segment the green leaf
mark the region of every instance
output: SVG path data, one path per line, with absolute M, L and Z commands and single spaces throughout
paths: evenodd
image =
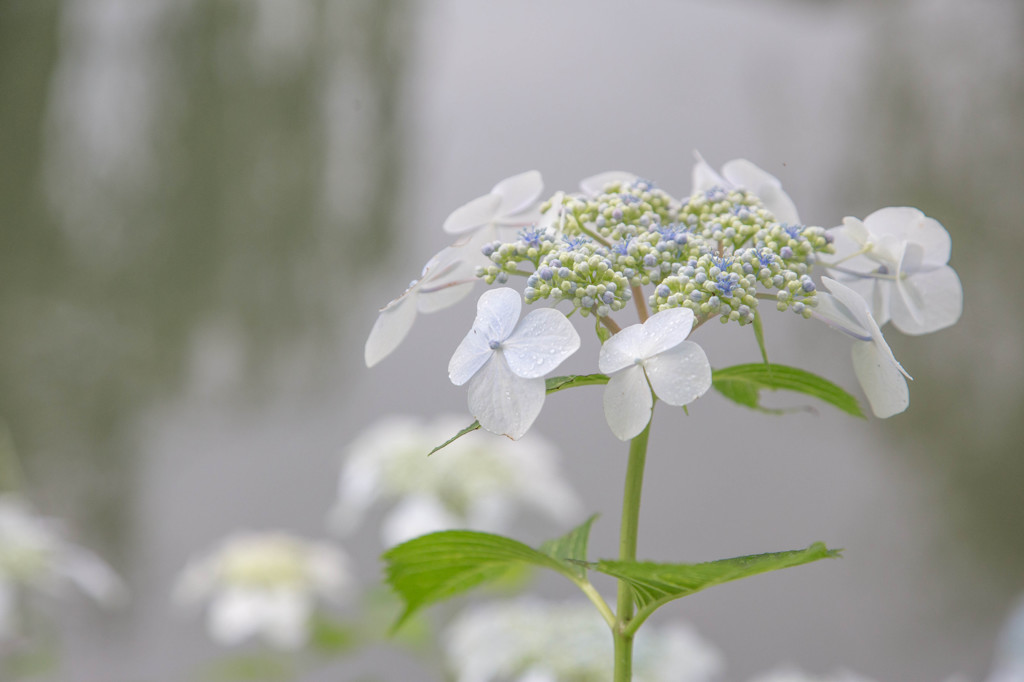
M 436 532 L 407 541 L 387 551 L 382 557 L 386 562 L 386 580 L 402 598 L 406 607 L 393 629 L 397 629 L 408 618 L 423 606 L 449 598 L 484 583 L 498 578 L 509 569 L 525 564 L 553 569 L 572 579 L 576 577 L 575 568 L 569 564 L 507 537 L 482 532 L 457 530 Z
M 758 363 L 734 366 L 712 371 L 713 386 L 724 396 L 742 405 L 756 409 L 763 409 L 760 404 L 760 390 L 765 389 L 775 390 L 782 389 L 805 394 L 822 400 L 851 415 L 864 418 L 864 414 L 853 396 L 835 384 L 810 372 L 789 366 L 776 364 L 771 365 Z
M 589 375 L 571 375 L 554 377 L 546 379 L 546 392 L 550 394 L 568 388 L 582 386 L 607 384 L 609 377 L 603 374 L 591 374 Z M 482 427 L 477 420 L 461 430 L 451 438 L 429 451 L 428 456 L 432 455 L 462 437 Z
M 438 451 L 449 445 L 456 440 L 468 434 L 481 428 L 479 421 L 474 420 L 474 422 L 460 431 L 455 435 L 443 443 L 437 446 L 428 453 L 428 456 L 432 455 Z
M 581 578 L 585 577 L 588 539 L 592 523 L 597 519 L 598 515 L 594 514 L 579 526 L 563 536 L 546 542 L 540 547 L 540 551 L 553 558 L 567 563 L 569 569 L 573 571 L 577 577 Z
M 579 375 L 572 375 L 553 377 L 546 379 L 546 392 L 550 394 L 564 389 L 582 386 L 608 384 L 609 378 L 607 375 L 596 373 L 597 374 Z
M 768 354 L 767 356 L 762 320 L 760 315 L 755 309 L 754 316 L 753 327 L 756 339 L 765 365 L 769 365 Z
M 838 557 L 840 550 L 830 550 L 822 543 L 818 542 L 805 549 L 745 556 L 697 564 L 670 564 L 601 560 L 592 567 L 596 570 L 624 581 L 628 584 L 639 610 L 635 619 L 643 620 L 663 604 L 718 584 L 768 572 L 800 565 L 826 558 Z

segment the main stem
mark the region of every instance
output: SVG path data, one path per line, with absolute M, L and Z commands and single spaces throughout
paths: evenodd
M 642 432 L 631 441 L 630 445 L 623 501 L 620 532 L 619 559 L 623 561 L 635 561 L 636 557 L 639 516 L 643 479 L 650 424 L 649 422 Z M 631 682 L 633 634 L 627 632 L 627 628 L 634 615 L 633 599 L 628 584 L 620 578 L 618 585 L 616 620 L 613 628 L 614 650 L 614 682 Z

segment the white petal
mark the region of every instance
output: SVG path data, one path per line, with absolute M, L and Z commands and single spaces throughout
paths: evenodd
M 437 531 L 459 528 L 466 525 L 453 515 L 435 498 L 422 495 L 411 495 L 402 499 L 383 520 L 380 529 L 381 539 L 385 547 L 391 547 L 418 536 Z
M 531 378 L 541 377 L 553 370 L 580 347 L 581 340 L 576 330 L 564 314 L 553 308 L 536 309 L 526 315 L 503 345 L 505 359 L 512 372 L 520 377 Z
M 460 343 L 449 362 L 448 371 L 449 377 L 454 385 L 461 386 L 471 379 L 493 355 L 495 351 L 489 346 L 489 340 L 475 326 Z
M 948 266 L 942 266 L 934 270 L 918 272 L 898 282 L 896 294 L 890 300 L 892 321 L 895 327 L 905 334 L 914 335 L 926 334 L 953 325 L 962 315 L 963 298 L 962 285 L 955 271 Z
M 464 385 L 487 362 L 494 352 L 490 346 L 491 342 L 503 343 L 512 332 L 518 319 L 522 304 L 520 294 L 511 288 L 501 288 L 486 291 L 478 300 L 477 315 L 470 331 L 457 348 L 450 361 L 448 370 L 451 381 L 456 385 Z
M 925 251 L 925 262 L 936 265 L 948 263 L 951 250 L 951 238 L 940 222 L 926 216 L 918 209 L 911 207 L 887 207 L 874 212 L 864 219 L 865 226 L 873 236 L 891 236 L 901 241 L 908 241 L 921 245 Z
M 364 360 L 368 368 L 372 367 L 381 361 L 397 348 L 408 334 L 414 323 L 417 311 L 416 297 L 417 291 L 413 287 L 399 298 L 392 302 L 381 311 L 370 332 L 364 348 Z
M 495 185 L 491 193 L 500 197 L 501 202 L 496 212 L 497 216 L 503 217 L 515 215 L 525 210 L 538 201 L 543 189 L 543 180 L 539 171 L 532 170 L 508 178 Z
M 580 186 L 583 192 L 589 196 L 593 197 L 602 194 L 605 186 L 611 183 L 631 183 L 637 180 L 638 176 L 632 173 L 623 171 L 607 171 L 586 178 L 580 182 Z
M 855 342 L 852 351 L 852 356 L 855 373 L 875 415 L 880 418 L 886 418 L 904 411 L 909 404 L 909 389 L 899 366 L 892 358 L 891 352 L 887 353 L 875 343 L 869 342 Z
M 603 402 L 606 419 L 614 435 L 622 441 L 629 440 L 641 433 L 651 419 L 653 404 L 653 398 L 642 368 L 637 364 L 612 375 L 603 395 Z
M 641 350 L 641 357 L 647 359 L 674 347 L 683 342 L 691 331 L 694 321 L 694 313 L 688 308 L 679 307 L 665 310 L 657 313 L 648 318 L 642 325 L 644 334 Z
M 209 628 L 211 637 L 220 644 L 234 644 L 240 642 L 261 629 L 264 610 L 263 604 L 264 596 L 251 590 L 234 588 L 226 588 L 211 603 L 209 617 Z
M 782 188 L 782 183 L 777 178 L 746 159 L 735 159 L 726 163 L 723 167 L 723 174 L 726 179 L 735 186 L 745 188 L 757 196 L 774 215 L 779 222 L 794 225 L 800 224 L 798 213 L 794 203 Z
M 310 596 L 307 592 L 294 588 L 279 588 L 269 592 L 263 602 L 264 614 L 264 633 L 269 641 L 280 648 L 294 650 L 299 648 L 306 642 L 311 608 Z
M 474 277 L 470 277 L 465 281 L 457 281 L 434 287 L 429 291 L 422 290 L 417 298 L 417 306 L 420 313 L 426 314 L 433 313 L 452 306 L 464 299 L 472 292 L 478 280 Z
M 823 276 L 822 281 L 831 293 L 834 300 L 843 306 L 836 309 L 848 319 L 855 331 L 861 332 L 873 338 L 878 327 L 872 316 L 867 303 L 859 294 L 846 285 Z M 819 303 L 819 313 L 824 313 L 828 310 Z M 828 304 L 828 298 L 824 298 L 822 302 Z
M 527 431 L 541 411 L 545 397 L 545 381 L 541 378 L 525 379 L 512 374 L 499 350 L 468 383 L 469 392 L 468 403 L 470 412 L 486 430 L 518 439 Z
M 695 149 L 694 154 L 696 161 L 691 174 L 692 180 L 692 187 L 691 192 L 703 192 L 716 187 L 729 188 L 729 183 L 710 166 L 699 153 Z
M 646 338 L 642 325 L 634 324 L 615 334 L 602 345 L 599 354 L 599 368 L 602 373 L 609 374 L 616 372 L 634 364 L 639 359 L 644 359 L 642 355 Z
M 522 296 L 516 290 L 506 287 L 485 291 L 478 301 L 476 317 L 473 324 L 473 328 L 478 329 L 485 335 L 487 339 L 501 342 L 507 339 L 512 333 L 518 321 L 522 306 Z
M 121 580 L 107 564 L 87 550 L 76 547 L 67 547 L 65 554 L 62 558 L 63 568 L 68 578 L 73 582 L 84 592 L 101 604 L 108 606 L 123 604 L 127 598 L 127 591 Z
M 689 404 L 704 394 L 711 386 L 711 368 L 706 355 L 701 346 L 693 342 L 684 341 L 676 346 L 647 360 L 644 367 L 651 386 L 658 397 L 666 403 L 677 407 Z
M 456 234 L 466 232 L 478 228 L 491 222 L 497 217 L 499 208 L 502 202 L 502 198 L 494 194 L 487 194 L 470 201 L 453 211 L 444 222 L 443 227 L 445 232 Z

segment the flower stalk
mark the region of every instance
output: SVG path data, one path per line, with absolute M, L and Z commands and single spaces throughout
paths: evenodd
M 637 545 L 640 506 L 644 472 L 650 426 L 649 422 L 642 432 L 631 440 L 624 491 L 620 531 L 619 559 L 623 561 L 635 561 Z M 618 585 L 616 622 L 612 630 L 614 642 L 614 682 L 627 682 L 631 681 L 633 640 L 634 635 L 629 626 L 634 614 L 634 606 L 632 594 L 628 584 L 620 578 Z

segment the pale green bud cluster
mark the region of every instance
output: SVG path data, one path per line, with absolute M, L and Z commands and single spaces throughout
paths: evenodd
M 543 299 L 567 300 L 583 312 L 605 316 L 624 307 L 632 296 L 631 289 L 654 285 L 648 301 L 654 312 L 681 306 L 692 309 L 700 323 L 718 315 L 723 323 L 733 321 L 742 325 L 753 322 L 759 299 L 774 298 L 778 310 L 790 310 L 807 317 L 816 303 L 815 286 L 809 275 L 816 252 L 832 253 L 831 243 L 823 228 L 781 224 L 754 194 L 740 189 L 714 188 L 706 192 L 696 192 L 681 203 L 644 180 L 608 183 L 601 194 L 592 197 L 564 196 L 557 225 L 523 230 L 516 241 L 491 243 L 483 248 L 493 264 L 477 271 L 488 283 L 506 281 L 510 273 L 528 276 L 524 297 L 528 303 Z M 549 200 L 541 210 L 557 210 Z M 533 268 L 522 270 L 527 261 Z

